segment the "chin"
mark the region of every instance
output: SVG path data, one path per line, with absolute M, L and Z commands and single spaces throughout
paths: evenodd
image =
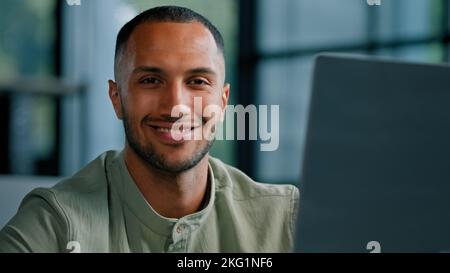
M 190 155 L 178 156 L 174 154 L 168 155 L 160 155 L 156 156 L 160 159 L 157 162 L 153 161 L 149 163 L 158 169 L 171 173 L 175 174 L 176 173 L 180 173 L 191 169 L 195 167 L 203 158 L 196 158 L 191 153 Z
M 165 150 L 163 151 L 155 151 L 158 155 L 158 157 L 164 159 L 165 162 L 170 165 L 176 165 L 191 161 L 195 156 L 195 155 L 199 152 L 193 149 L 180 148 L 178 149 L 170 149 L 170 151 Z

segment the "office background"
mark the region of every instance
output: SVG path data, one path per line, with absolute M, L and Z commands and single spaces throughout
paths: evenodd
M 0 4 L 0 164 L 0 227 L 16 211 L 19 200 L 33 187 L 54 184 L 60 177 L 69 176 L 106 150 L 123 148 L 124 139 L 122 124 L 116 119 L 107 94 L 107 80 L 113 78 L 113 59 L 116 34 L 122 25 L 141 11 L 154 6 L 172 4 L 189 7 L 209 18 L 223 34 L 226 46 L 227 80 L 232 86 L 230 104 L 280 105 L 280 147 L 274 152 L 261 152 L 259 141 L 215 141 L 212 154 L 241 169 L 256 180 L 273 183 L 297 183 L 301 172 L 301 157 L 304 143 L 313 59 L 318 52 L 331 51 L 358 53 L 391 57 L 403 60 L 434 63 L 449 62 L 450 38 L 449 2 L 445 0 L 382 0 L 380 6 L 369 6 L 365 0 L 198 0 L 80 0 L 81 5 L 68 5 L 65 0 L 2 0 Z

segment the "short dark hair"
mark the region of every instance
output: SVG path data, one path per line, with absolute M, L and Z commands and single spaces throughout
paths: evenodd
M 203 16 L 192 10 L 184 7 L 174 6 L 161 6 L 152 8 L 145 11 L 136 16 L 122 27 L 117 36 L 115 52 L 115 67 L 117 70 L 118 58 L 123 52 L 131 35 L 137 26 L 149 22 L 173 22 L 180 23 L 199 22 L 210 31 L 216 43 L 218 49 L 223 53 L 224 51 L 224 43 L 222 35 L 214 25 L 207 19 Z

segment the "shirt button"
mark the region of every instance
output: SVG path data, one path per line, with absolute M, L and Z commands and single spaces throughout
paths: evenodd
M 176 228 L 176 232 L 179 234 L 180 234 L 184 231 L 185 227 L 184 225 L 180 225 Z
M 177 226 L 176 230 L 175 230 L 177 234 L 181 234 L 184 233 L 187 228 L 186 224 L 181 224 Z

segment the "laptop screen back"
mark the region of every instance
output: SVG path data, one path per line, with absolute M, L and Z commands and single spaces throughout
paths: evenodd
M 441 252 L 450 251 L 450 68 L 445 66 L 402 63 L 365 57 L 357 57 L 341 55 L 323 55 L 316 59 L 306 145 L 303 163 L 303 172 L 300 184 L 301 194 L 296 237 L 296 251 L 303 252 Z

